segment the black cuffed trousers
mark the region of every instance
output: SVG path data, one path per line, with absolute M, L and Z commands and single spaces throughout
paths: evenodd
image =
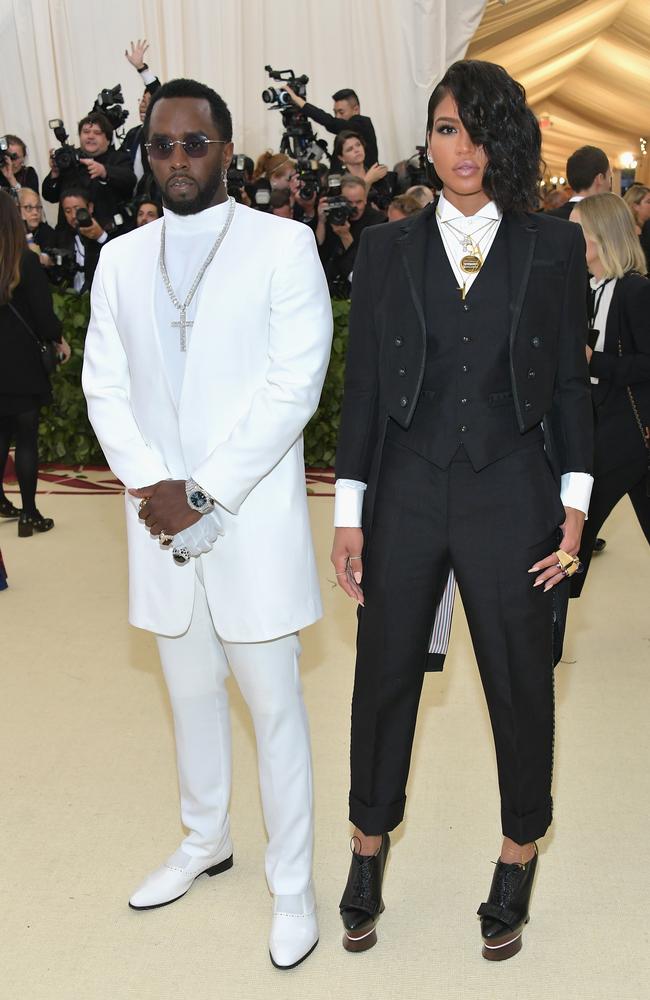
M 490 715 L 497 757 L 503 834 L 520 844 L 543 836 L 552 819 L 551 787 L 554 729 L 553 638 L 553 594 L 533 587 L 535 575 L 527 572 L 534 562 L 556 549 L 564 511 L 541 444 L 537 441 L 475 473 L 462 448 L 447 469 L 439 468 L 399 442 L 385 440 L 371 529 L 365 541 L 363 586 L 366 606 L 360 609 L 352 715 L 350 820 L 369 836 L 391 831 L 403 818 L 413 738 L 434 613 L 451 565 L 456 573 Z

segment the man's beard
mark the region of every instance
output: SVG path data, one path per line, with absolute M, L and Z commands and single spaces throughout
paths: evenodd
M 195 197 L 191 199 L 174 201 L 165 197 L 164 190 L 162 199 L 164 206 L 178 215 L 191 215 L 201 212 L 210 206 L 222 182 L 221 167 L 219 168 L 202 189 L 200 189 Z

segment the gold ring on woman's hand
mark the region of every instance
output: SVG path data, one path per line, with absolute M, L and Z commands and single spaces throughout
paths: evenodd
M 555 553 L 558 559 L 558 566 L 562 572 L 567 577 L 569 577 L 576 573 L 580 565 L 580 561 L 576 556 L 572 556 L 561 549 L 558 549 Z

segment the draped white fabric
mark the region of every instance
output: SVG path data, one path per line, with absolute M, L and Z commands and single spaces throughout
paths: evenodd
M 301 0 L 112 0 L 0 0 L 0 65 L 3 71 L 0 92 L 0 134 L 17 133 L 27 142 L 31 161 L 42 178 L 47 171 L 47 149 L 56 144 L 46 125 L 50 118 L 63 117 L 72 142 L 76 141 L 76 122 L 89 110 L 99 90 L 121 81 L 130 115 L 126 128 L 138 124 L 137 103 L 143 88 L 139 76 L 123 57 L 126 44 L 142 36 L 151 42 L 146 61 L 162 80 L 186 75 L 211 85 L 225 98 L 233 114 L 237 150 L 255 157 L 265 148 L 278 149 L 281 132 L 280 114 L 268 111 L 259 95 L 268 84 L 263 65 L 309 74 L 308 99 L 330 112 L 334 90 L 352 86 L 360 95 L 362 112 L 371 116 L 377 130 L 380 158 L 389 165 L 411 154 L 424 137 L 427 98 L 448 64 L 462 56 L 484 13 L 485 0 Z M 321 128 L 318 134 L 332 142 Z

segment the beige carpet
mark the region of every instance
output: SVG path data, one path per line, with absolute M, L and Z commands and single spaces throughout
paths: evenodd
M 483 701 L 462 612 L 457 613 L 447 670 L 426 680 L 410 786 L 407 821 L 397 835 L 385 885 L 386 911 L 379 925 L 379 947 L 361 956 L 343 952 L 337 906 L 348 865 L 346 814 L 349 706 L 353 667 L 354 613 L 346 598 L 334 588 L 328 559 L 332 502 L 324 498 L 310 499 L 326 607 L 326 619 L 304 634 L 303 674 L 313 733 L 317 811 L 316 877 L 321 923 L 321 943 L 308 963 L 290 973 L 273 970 L 265 948 L 271 909 L 262 869 L 264 842 L 251 729 L 239 695 L 233 692 L 235 774 L 232 808 L 236 867 L 219 878 L 200 880 L 184 900 L 155 912 L 133 913 L 125 901 L 143 875 L 173 851 L 180 837 L 170 719 L 151 637 L 126 626 L 126 577 L 120 496 L 55 496 L 39 498 L 41 509 L 58 523 L 52 534 L 18 540 L 14 523 L 0 523 L 0 541 L 9 573 L 10 590 L 0 594 L 2 670 L 0 737 L 2 855 L 0 925 L 0 996 L 5 1000 L 211 1000 L 215 998 L 466 998 L 486 1000 L 638 1000 L 649 997 L 650 839 L 648 835 L 650 734 L 650 557 L 626 500 L 606 525 L 607 551 L 595 561 L 585 596 L 572 610 L 565 662 L 557 671 L 558 717 L 555 826 L 543 844 L 539 876 L 522 953 L 502 966 L 482 961 L 476 907 L 486 897 L 500 838 L 493 750 Z

